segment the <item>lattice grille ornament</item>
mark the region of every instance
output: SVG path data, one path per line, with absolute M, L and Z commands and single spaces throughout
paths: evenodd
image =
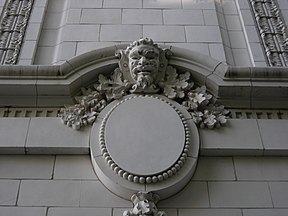
M 288 66 L 288 31 L 284 21 L 282 17 L 281 12 L 275 0 L 250 0 L 251 5 L 259 32 L 262 40 L 267 59 L 270 66 L 274 66 L 283 67 Z
M 0 28 L 0 56 L 1 64 L 16 64 L 18 60 L 20 54 L 21 48 L 25 34 L 26 29 L 33 6 L 34 0 L 7 0 L 4 7 L 1 15 Z

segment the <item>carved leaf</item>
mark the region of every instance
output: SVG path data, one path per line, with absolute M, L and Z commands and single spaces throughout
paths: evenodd
M 163 90 L 164 95 L 171 99 L 180 98 L 184 98 L 185 96 L 185 92 L 183 91 L 187 89 L 189 85 L 188 81 L 190 78 L 190 74 L 191 73 L 187 72 L 184 74 L 178 74 L 175 68 L 168 66 L 167 69 L 166 76 L 163 82 L 159 83 L 159 85 Z

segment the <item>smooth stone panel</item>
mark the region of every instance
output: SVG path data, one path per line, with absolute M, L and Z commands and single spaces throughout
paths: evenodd
M 18 180 L 0 180 L 0 205 L 2 206 L 11 205 L 15 205 L 16 203 L 19 186 L 20 181 Z
M 179 213 L 178 216 L 242 216 L 241 210 L 239 209 L 179 209 Z
M 46 216 L 46 207 L 0 207 L 0 216 Z
M 105 131 L 105 141 L 107 149 L 115 163 L 124 170 L 137 175 L 151 175 L 156 174 L 170 168 L 179 158 L 183 150 L 185 142 L 185 133 L 183 123 L 174 109 L 166 103 L 155 98 L 147 97 L 138 97 L 129 100 L 117 106 L 111 113 L 107 120 Z
M 0 118 L 0 141 L 1 139 L 0 146 L 0 154 L 23 154 L 25 153 L 25 149 L 24 149 L 30 118 Z
M 288 208 L 288 182 L 269 182 L 269 185 L 273 202 L 274 207 L 277 208 Z
M 53 156 L 41 156 L 15 155 L 1 155 L 0 158 L 0 178 L 14 178 L 29 179 L 27 178 L 34 179 L 32 178 L 39 179 L 51 179 L 52 175 L 55 157 Z
M 31 120 L 26 143 L 26 149 L 28 154 L 50 154 L 54 153 L 61 154 L 88 154 L 89 150 L 89 136 L 90 128 L 88 127 L 84 128 L 83 130 L 77 131 L 64 125 L 61 121 L 61 119 L 56 117 L 48 117 L 44 118 L 38 117 L 40 118 L 32 118 Z
M 112 209 L 108 208 L 69 208 L 65 208 L 57 207 L 55 208 L 53 207 L 48 209 L 48 213 L 47 216 L 111 216 L 111 213 Z M 0 215 L 1 216 L 1 213 Z

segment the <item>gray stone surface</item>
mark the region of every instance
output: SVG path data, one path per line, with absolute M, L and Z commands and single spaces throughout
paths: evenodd
M 86 216 L 111 216 L 112 209 L 108 208 L 50 208 L 49 207 L 47 216 Z
M 269 190 L 268 183 L 264 182 L 208 182 L 209 194 L 210 199 L 211 207 L 222 208 L 220 207 L 231 208 L 242 208 L 248 207 L 250 208 L 255 207 L 270 208 L 273 206 Z
M 182 153 L 185 143 L 185 133 L 183 123 L 174 109 L 166 103 L 158 99 L 146 97 L 139 97 L 137 98 L 131 99 L 117 106 L 109 116 L 105 128 L 105 141 L 108 152 L 117 165 L 121 168 L 133 174 L 142 175 L 153 175 L 163 171 L 169 168 L 176 162 Z M 122 151 L 125 149 L 130 151 Z
M 286 153 L 288 149 L 287 138 L 288 140 L 287 128 L 288 130 L 288 121 L 286 120 L 257 120 L 259 125 L 259 128 L 264 147 L 264 154 L 268 154 L 272 152 L 274 150 L 273 154 L 277 154 L 281 155 Z
M 208 208 L 209 206 L 209 200 L 208 196 L 207 183 L 205 182 L 189 182 L 186 187 L 184 187 L 182 191 L 181 191 L 175 195 L 169 198 L 159 202 L 158 207 L 159 208 Z
M 161 24 L 163 23 L 163 19 L 162 10 L 148 9 L 123 9 L 122 16 L 122 23 L 125 24 Z
M 55 156 L 36 156 L 18 155 L 20 156 L 12 155 L 1 155 L 0 158 L 0 178 L 23 179 L 50 179 L 52 178 L 54 162 L 55 160 Z
M 252 181 L 256 180 L 261 181 L 261 180 L 274 181 L 287 181 L 288 179 L 288 174 L 287 170 L 288 164 L 288 158 L 286 157 L 279 157 L 281 158 L 273 157 L 235 157 L 234 162 L 236 174 L 238 180 Z
M 204 19 L 203 14 L 201 10 L 182 10 L 178 9 L 180 10 L 163 10 L 163 14 L 164 24 L 169 25 L 204 25 Z
M 0 216 L 46 216 L 46 211 L 47 211 L 46 207 L 0 207 Z
M 216 181 L 223 180 L 221 181 L 228 180 L 232 180 L 230 181 L 236 180 L 232 157 L 200 157 L 196 171 L 192 179 L 193 181 L 206 180 Z
M 81 185 L 81 192 L 80 207 L 99 207 L 103 208 L 112 207 L 129 207 L 131 206 L 131 202 L 127 200 L 125 200 L 112 193 L 106 188 L 104 187 L 100 181 L 83 181 Z
M 263 154 L 263 148 L 261 139 L 258 127 L 256 120 L 245 120 L 245 121 L 237 119 L 230 119 L 228 122 L 226 127 L 223 127 L 216 130 L 207 130 L 199 129 L 200 137 L 202 145 L 199 153 L 207 154 L 212 151 L 214 155 L 220 154 L 222 155 L 226 154 L 228 155 L 232 153 L 241 155 L 242 154 L 250 154 L 259 155 Z
M 187 40 L 187 42 L 206 42 L 204 43 L 211 42 L 220 42 L 222 41 L 219 27 L 217 26 L 186 26 L 185 28 Z
M 101 41 L 126 41 L 133 41 L 142 37 L 142 26 L 140 25 L 103 25 L 102 27 L 101 25 L 100 40 Z
M 85 155 L 85 156 L 74 155 L 72 156 L 68 155 L 66 156 L 56 156 L 56 159 L 54 171 L 54 179 L 97 179 L 96 175 L 93 170 L 90 157 Z
M 142 0 L 104 0 L 103 3 L 103 7 L 106 8 L 142 8 Z
M 26 144 L 26 149 L 28 154 L 50 154 L 56 151 L 58 154 L 62 151 L 63 154 L 71 154 L 75 153 L 80 154 L 87 154 L 89 151 L 89 127 L 81 131 L 76 131 L 63 125 L 60 118 L 50 117 L 52 118 L 32 118 L 30 124 Z
M 84 23 L 107 24 L 120 24 L 121 22 L 121 9 L 83 9 L 82 12 L 81 19 L 80 23 Z
M 241 210 L 239 209 L 179 209 L 179 211 L 178 216 L 193 216 L 191 215 L 200 216 L 214 216 L 218 215 L 225 216 L 242 216 Z
M 146 37 L 153 38 L 154 41 L 169 42 L 185 42 L 185 36 L 184 27 L 182 26 L 171 25 L 167 26 L 159 25 L 144 25 L 143 28 L 143 37 Z
M 22 180 L 20 187 L 18 202 L 18 206 L 73 206 L 78 207 L 80 199 L 81 181 L 75 181 L 53 180 Z
M 288 213 L 288 209 L 245 209 L 241 210 L 243 211 L 243 216 L 286 216 Z
M 273 206 L 276 208 L 287 208 L 288 206 L 288 182 L 270 182 L 269 185 L 273 202 Z
M 1 118 L 0 121 L 0 135 L 1 139 L 0 146 L 0 153 L 3 154 L 8 153 L 17 154 L 19 153 L 24 154 L 25 150 L 24 150 L 27 133 L 30 120 L 29 118 Z
M 181 0 L 172 0 L 174 1 L 160 0 L 155 1 L 153 0 L 147 0 L 143 1 L 143 8 L 181 8 Z
M 62 40 L 65 41 L 98 41 L 99 39 L 99 31 L 100 27 L 98 24 L 92 25 L 86 25 L 82 24 L 84 25 L 68 25 L 64 26 L 63 31 Z
M 3 206 L 9 206 L 16 205 L 17 196 L 19 188 L 19 185 L 20 181 L 18 180 L 5 180 L 1 179 L 0 182 L 0 205 Z

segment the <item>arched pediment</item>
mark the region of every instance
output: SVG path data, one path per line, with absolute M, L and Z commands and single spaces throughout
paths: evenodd
M 95 50 L 82 54 L 64 62 L 59 65 L 0 66 L 0 86 L 1 90 L 0 97 L 0 106 L 61 106 L 65 104 L 73 104 L 75 96 L 79 93 L 82 87 L 86 87 L 92 84 L 98 79 L 98 75 L 111 73 L 114 69 L 118 67 L 119 60 L 115 54 L 117 50 L 127 48 L 127 43 Z M 287 76 L 287 68 L 283 68 L 231 67 L 208 56 L 203 55 L 197 52 L 174 46 L 162 46 L 162 48 L 169 49 L 173 53 L 168 60 L 168 64 L 174 67 L 180 72 L 190 72 L 193 82 L 200 86 L 205 85 L 210 93 L 218 100 L 227 106 L 234 107 L 256 108 L 273 108 L 275 103 L 269 103 L 269 98 L 277 102 L 277 107 L 287 107 L 287 88 L 286 84 Z M 268 88 L 264 81 L 268 81 L 270 85 Z M 262 101 L 266 101 L 264 107 Z M 267 101 L 267 91 L 269 97 Z

